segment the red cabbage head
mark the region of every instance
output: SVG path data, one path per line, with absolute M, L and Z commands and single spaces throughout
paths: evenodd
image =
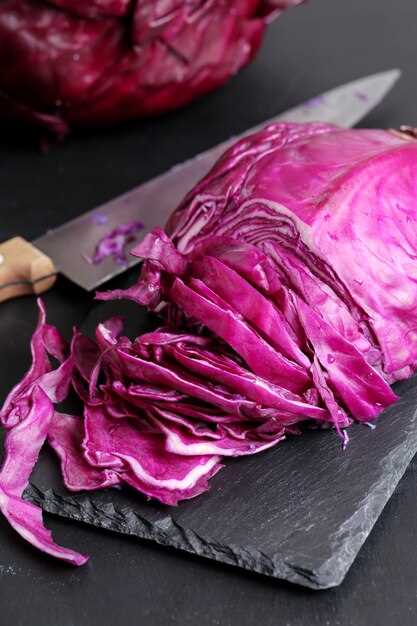
M 0 75 L 0 118 L 14 118 L 47 127 L 56 134 L 64 134 L 72 125 L 102 125 L 159 113 L 183 105 L 223 84 L 242 67 L 249 63 L 260 46 L 267 23 L 289 6 L 300 4 L 301 0 L 89 0 L 5 0 L 0 3 Z

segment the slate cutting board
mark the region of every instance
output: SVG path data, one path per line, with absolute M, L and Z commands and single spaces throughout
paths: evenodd
M 287 580 L 314 589 L 323 589 L 339 585 L 342 581 L 412 458 L 417 451 L 417 378 L 400 384 L 396 390 L 402 397 L 380 417 L 376 431 L 362 424 L 349 428 L 350 446 L 342 453 L 339 439 L 333 431 L 313 431 L 284 442 L 273 449 L 255 456 L 231 461 L 211 482 L 211 492 L 173 508 L 161 506 L 144 500 L 141 496 L 126 489 L 118 490 L 112 489 L 90 495 L 71 495 L 61 487 L 55 460 L 49 455 L 44 455 L 27 495 L 47 512 L 124 534 L 135 536 L 269 576 Z M 52 490 L 50 480 L 52 475 L 54 481 Z

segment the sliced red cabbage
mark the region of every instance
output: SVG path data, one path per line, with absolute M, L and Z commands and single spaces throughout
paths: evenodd
M 233 309 L 244 317 L 276 350 L 305 368 L 309 368 L 309 359 L 302 351 L 297 342 L 297 338 L 283 315 L 276 306 L 253 287 L 235 271 L 217 259 L 206 255 L 193 263 L 192 274 L 201 280 L 217 294 L 224 298 Z
M 155 432 L 148 428 L 143 428 L 134 420 L 128 418 L 113 420 L 108 417 L 104 407 L 87 407 L 85 417 L 86 436 L 83 444 L 86 456 L 90 463 L 99 467 L 115 467 L 121 479 L 148 496 L 155 498 L 166 504 L 176 505 L 179 500 L 194 497 L 207 489 L 209 479 L 221 468 L 219 456 L 213 455 L 186 457 L 168 452 L 165 442 L 165 438 L 161 432 Z
M 30 475 L 36 463 L 40 451 L 46 439 L 49 427 L 54 411 L 53 405 L 44 391 L 39 387 L 35 386 L 31 393 L 31 407 L 27 414 L 16 424 L 9 428 L 5 440 L 5 457 L 0 473 L 0 510 L 13 528 L 27 541 L 44 552 L 75 565 L 82 565 L 88 560 L 86 556 L 57 545 L 53 540 L 50 531 L 44 527 L 40 508 L 22 499 L 22 494 L 28 483 Z
M 118 475 L 110 469 L 94 467 L 86 461 L 82 453 L 82 444 L 85 433 L 83 420 L 76 416 L 55 412 L 48 429 L 48 442 L 60 458 L 62 474 L 65 486 L 71 491 L 94 490 L 116 485 L 120 483 Z
M 417 141 L 396 132 L 339 129 L 325 124 L 274 124 L 234 145 L 186 198 L 171 218 L 165 231 L 156 228 L 133 252 L 145 260 L 137 283 L 128 289 L 98 295 L 103 300 L 126 297 L 159 313 L 163 324 L 156 330 L 130 339 L 124 335 L 122 318 L 114 317 L 97 325 L 94 340 L 75 331 L 69 347 L 54 327 L 47 325 L 41 302 L 38 325 L 31 340 L 32 366 L 10 393 L 0 414 L 7 431 L 5 461 L 0 474 L 0 508 L 14 527 L 35 546 L 78 565 L 86 558 L 55 545 L 42 524 L 41 511 L 20 499 L 45 439 L 59 456 L 64 483 L 73 491 L 104 488 L 124 484 L 169 506 L 201 494 L 221 466 L 221 459 L 258 453 L 311 426 L 334 427 L 345 448 L 348 442 L 347 428 L 354 420 L 368 424 L 397 399 L 389 384 L 412 373 L 417 367 L 416 207 Z M 84 409 L 76 417 L 55 408 L 73 388 Z
M 275 350 L 259 335 L 249 327 L 240 314 L 235 314 L 222 308 L 216 303 L 212 302 L 201 296 L 177 278 L 170 291 L 170 298 L 190 317 L 202 323 L 214 333 L 229 344 L 244 360 L 251 370 L 255 373 L 290 390 L 297 392 L 303 390 L 309 382 L 309 378 L 305 369 L 287 359 L 279 352 Z
M 256 403 L 238 394 L 232 392 L 226 387 L 201 380 L 188 371 L 178 367 L 172 366 L 168 368 L 152 361 L 148 361 L 123 350 L 118 350 L 117 353 L 124 370 L 124 375 L 133 381 L 150 383 L 178 390 L 192 398 L 214 405 L 220 410 L 238 417 L 251 417 L 255 420 L 258 415 L 262 415 L 261 407 Z
M 236 457 L 251 454 L 265 450 L 271 447 L 283 439 L 285 430 L 282 426 L 275 439 L 268 441 L 236 436 L 230 425 L 221 427 L 222 434 L 219 438 L 215 439 L 208 437 L 201 433 L 197 436 L 178 425 L 173 425 L 172 420 L 168 420 L 168 426 L 163 419 L 155 419 L 154 422 L 157 426 L 166 436 L 165 448 L 171 453 L 182 456 L 205 455 L 218 455 L 226 457 Z M 244 431 L 245 435 L 250 431 L 249 425 Z M 162 418 L 165 413 L 161 413 Z
M 8 395 L 4 403 L 0 413 L 2 424 L 6 427 L 12 427 L 25 417 L 29 409 L 28 402 L 31 389 L 43 375 L 51 370 L 51 367 L 44 341 L 46 318 L 45 308 L 40 300 L 38 300 L 39 316 L 37 327 L 32 336 L 31 345 L 32 364 L 25 376 L 15 386 Z M 51 345 L 52 333 L 47 329 L 48 343 Z M 61 348 L 61 341 L 59 341 L 60 346 Z
M 371 367 L 353 344 L 348 341 L 332 327 L 315 311 L 300 299 L 297 299 L 297 309 L 307 336 L 322 367 L 326 369 L 332 385 L 356 419 L 360 421 L 369 421 L 376 417 L 383 409 L 393 403 L 398 398 L 383 377 Z

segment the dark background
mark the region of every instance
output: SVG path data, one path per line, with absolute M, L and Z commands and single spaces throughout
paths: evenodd
M 96 132 L 72 137 L 63 145 L 52 147 L 48 155 L 42 155 L 35 144 L 2 130 L 0 146 L 0 240 L 16 234 L 32 237 L 126 190 L 210 146 L 318 93 L 357 77 L 393 67 L 402 68 L 403 77 L 393 93 L 362 124 L 386 127 L 417 123 L 416 38 L 417 6 L 415 0 L 311 0 L 308 5 L 291 11 L 270 28 L 263 50 L 256 62 L 222 90 L 184 110 L 155 121 L 131 124 L 101 133 Z M 265 626 L 380 626 L 395 624 L 415 626 L 417 617 L 417 463 L 413 462 L 343 584 L 338 590 L 312 592 L 128 539 L 49 518 L 48 522 L 58 541 L 92 555 L 89 566 L 75 570 L 44 557 L 26 545 L 0 520 L 0 626 L 77 626 L 125 624 L 227 626 L 261 624 Z M 28 341 L 37 315 L 32 298 L 0 305 L 0 401 L 28 365 Z M 85 294 L 61 279 L 56 289 L 46 296 L 50 320 L 67 330 L 89 318 L 91 322 L 102 310 Z M 127 275 L 117 282 L 122 285 L 133 278 Z

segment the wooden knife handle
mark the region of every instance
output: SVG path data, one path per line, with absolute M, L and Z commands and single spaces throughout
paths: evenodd
M 29 242 L 20 237 L 16 237 L 0 244 L 0 302 L 17 297 L 29 294 L 39 294 L 49 289 L 55 283 L 57 272 L 52 260 Z

